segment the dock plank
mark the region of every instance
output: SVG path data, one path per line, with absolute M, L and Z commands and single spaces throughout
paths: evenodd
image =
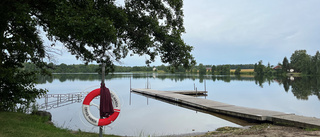
M 208 92 L 207 91 L 203 91 L 191 90 L 184 90 L 182 91 L 167 91 L 165 92 L 170 92 L 186 95 L 196 95 L 207 94 Z
M 265 121 L 269 119 L 267 118 L 274 115 L 286 115 L 285 113 L 274 111 L 266 110 L 251 108 L 244 107 L 238 106 L 227 106 L 223 107 L 213 107 L 211 108 L 213 112 L 214 111 L 220 113 L 222 113 L 230 115 L 237 117 L 249 119 L 261 121 Z
M 283 124 L 293 126 L 307 128 L 319 128 L 320 126 L 320 119 L 313 117 L 308 117 L 300 116 L 292 114 L 293 115 L 279 115 L 271 116 L 272 121 L 279 124 Z

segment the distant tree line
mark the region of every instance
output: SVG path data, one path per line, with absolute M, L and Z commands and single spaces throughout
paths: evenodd
M 233 64 L 229 65 L 230 67 L 230 69 L 238 69 L 236 68 L 245 69 L 254 69 L 254 64 Z
M 101 66 L 96 64 L 91 64 L 87 65 L 83 64 L 71 64 L 69 65 L 62 63 L 58 65 L 51 63 L 50 63 L 47 65 L 51 67 L 47 69 L 53 73 L 97 73 L 101 72 Z M 154 71 L 173 72 L 186 72 L 186 69 L 182 66 L 175 68 L 163 65 L 159 66 L 152 66 L 154 67 L 148 66 L 114 66 L 114 72 L 149 72 Z M 24 70 L 28 70 L 31 71 L 39 69 L 32 63 L 24 63 Z
M 198 73 L 202 75 L 204 74 L 223 75 L 230 75 L 230 69 L 236 68 L 240 69 L 238 71 L 242 69 L 253 69 L 254 65 L 252 64 L 229 65 L 203 65 L 201 62 L 200 64 L 189 69 L 186 69 L 182 66 L 176 68 L 164 65 L 156 66 L 150 67 L 152 66 L 115 66 L 114 68 L 114 72 L 150 72 L 155 71 L 159 72 L 176 73 Z M 85 65 L 83 64 L 72 64 L 68 65 L 63 63 L 58 65 L 51 63 L 50 63 L 46 65 L 49 66 L 48 70 L 53 73 L 96 73 L 101 72 L 101 66 L 94 64 Z M 32 63 L 24 63 L 24 68 L 22 69 L 32 71 L 37 70 L 37 66 Z
M 312 56 L 307 54 L 306 50 L 296 50 L 291 56 L 289 61 L 287 57 L 284 57 L 283 61 L 276 66 L 270 66 L 269 62 L 267 66 L 263 65 L 261 60 L 260 61 L 254 65 L 254 71 L 256 75 L 285 75 L 288 73 L 300 73 L 303 75 L 315 76 L 319 76 L 320 74 L 320 54 L 318 50 L 314 56 Z
M 216 75 L 214 74 L 223 75 L 230 75 L 230 65 L 216 65 L 218 66 L 213 65 L 211 68 L 211 74 Z
M 68 65 L 63 63 L 59 65 L 56 65 L 52 63 L 50 63 L 47 65 L 51 67 L 47 69 L 53 73 L 97 73 L 99 69 L 99 65 L 90 64 L 88 65 L 80 64 L 74 65 L 76 64 Z M 24 63 L 24 69 L 26 70 L 33 71 L 37 69 L 38 69 L 34 64 L 30 63 Z
M 287 57 L 284 57 L 283 61 L 276 66 L 270 65 L 270 62 L 266 67 L 261 60 L 257 63 L 253 64 L 239 64 L 217 65 L 203 65 L 201 62 L 199 65 L 191 67 L 190 69 L 187 69 L 182 66 L 176 68 L 164 65 L 151 67 L 151 66 L 114 66 L 114 72 L 149 72 L 156 71 L 160 72 L 183 73 L 198 73 L 201 75 L 207 74 L 216 75 L 228 75 L 233 74 L 237 75 L 245 73 L 240 71 L 243 69 L 254 69 L 254 74 L 259 76 L 264 75 L 284 75 L 291 72 L 290 70 L 294 72 L 300 73 L 304 75 L 320 75 L 320 54 L 318 50 L 314 56 L 312 56 L 307 54 L 306 50 L 296 50 L 291 56 L 289 61 Z M 56 65 L 52 63 L 47 64 L 49 70 L 53 73 L 96 73 L 100 72 L 101 66 L 95 64 L 83 65 L 85 64 L 80 64 L 74 65 L 76 64 L 68 65 L 63 63 L 59 65 Z M 29 63 L 24 63 L 24 70 L 30 70 L 30 72 L 38 69 L 35 64 Z M 236 69 L 231 74 L 230 70 L 232 69 Z M 247 74 L 252 74 L 251 72 Z
M 58 65 L 57 65 L 50 63 L 49 66 L 51 66 L 49 70 L 50 71 L 53 73 L 97 73 L 101 71 L 101 66 L 96 64 L 91 64 L 87 65 L 81 64 L 74 64 L 68 65 L 63 63 Z M 144 71 L 153 71 L 153 67 L 143 66 L 132 66 L 134 67 L 126 66 L 115 66 L 114 69 L 115 72 L 125 72 Z M 24 65 L 24 69 L 29 70 L 34 70 L 38 68 L 34 65 L 35 64 L 30 63 L 25 63 Z M 161 69 L 165 69 L 165 66 L 164 68 L 160 67 L 158 68 Z
M 291 56 L 289 61 L 287 57 L 284 57 L 283 61 L 276 66 L 270 65 L 270 62 L 266 67 L 261 60 L 257 63 L 253 64 L 239 64 L 217 65 L 203 65 L 201 62 L 198 66 L 194 66 L 189 69 L 187 69 L 182 66 L 176 68 L 168 66 L 163 65 L 159 66 L 114 66 L 114 72 L 149 72 L 156 71 L 160 72 L 183 73 L 198 73 L 202 75 L 204 74 L 221 75 L 228 75 L 233 74 L 237 75 L 244 72 L 240 70 L 247 69 L 254 69 L 254 73 L 257 75 L 282 75 L 288 73 L 291 69 L 295 72 L 301 73 L 305 75 L 320 75 L 320 54 L 318 50 L 314 56 L 307 55 L 306 50 L 296 50 Z M 53 73 L 96 73 L 101 72 L 101 66 L 94 64 L 85 65 L 83 64 L 74 64 L 68 65 L 63 63 L 58 65 L 51 63 L 46 64 L 48 70 Z M 23 69 L 26 70 L 33 71 L 39 69 L 37 66 L 32 63 L 24 63 Z M 236 70 L 231 73 L 230 70 L 232 69 Z
M 269 62 L 267 66 L 266 66 L 261 63 L 263 63 L 261 59 L 258 63 L 259 64 L 255 63 L 254 67 L 254 71 L 256 75 L 268 75 L 281 74 L 281 72 L 277 71 L 279 70 L 273 69 L 275 67 L 271 65 L 270 64 Z
M 314 56 L 312 56 L 307 54 L 306 50 L 297 50 L 291 55 L 290 59 L 290 63 L 286 57 L 283 60 L 282 65 L 282 69 L 284 73 L 290 72 L 290 69 L 293 69 L 294 72 L 302 73 L 304 75 L 320 75 L 320 54 L 318 50 Z

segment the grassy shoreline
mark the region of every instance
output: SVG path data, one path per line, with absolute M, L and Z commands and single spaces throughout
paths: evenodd
M 35 115 L 31 115 L 23 113 L 13 112 L 0 112 L 0 137 L 34 137 L 32 136 L 41 137 L 95 137 L 100 136 L 96 133 L 92 133 L 77 131 L 72 131 L 67 129 L 63 129 L 56 127 L 48 121 L 48 118 Z M 188 136 L 249 136 L 253 136 L 257 137 L 264 136 L 276 136 L 280 135 L 291 136 L 306 136 L 310 135 L 315 136 L 320 136 L 320 132 L 319 129 L 314 130 L 302 129 L 295 127 L 281 126 L 269 124 L 259 124 L 249 128 L 245 128 L 223 127 L 219 128 L 215 131 L 205 133 L 196 135 L 189 134 L 191 135 L 185 134 Z M 104 134 L 103 137 L 119 137 L 115 135 L 108 135 Z M 138 136 L 146 136 L 141 134 Z
M 48 121 L 48 118 L 35 115 L 31 115 L 22 113 L 14 112 L 0 112 L 0 137 L 34 137 L 32 136 L 41 137 L 96 137 L 100 135 L 96 133 L 92 133 L 77 131 L 77 132 L 66 129 L 63 129 L 56 127 Z M 118 137 L 115 135 L 103 135 L 103 137 Z

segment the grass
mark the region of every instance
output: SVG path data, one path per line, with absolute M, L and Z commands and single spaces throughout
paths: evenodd
M 305 131 L 320 131 L 320 129 L 318 128 L 306 128 Z
M 48 118 L 39 116 L 26 114 L 22 113 L 12 112 L 0 112 L 0 137 L 34 137 L 32 136 L 41 137 L 95 137 L 100 136 L 96 133 L 90 133 L 78 131 L 78 132 L 72 131 L 65 129 L 58 128 L 48 122 Z M 116 137 L 113 135 L 102 135 L 105 137 Z
M 254 69 L 241 69 L 240 74 L 243 75 L 253 75 L 254 73 Z M 234 74 L 236 69 L 230 69 L 230 73 L 233 74 Z
M 296 127 L 288 126 L 290 125 L 282 126 L 276 125 L 268 123 L 261 123 L 263 124 L 254 125 L 250 127 L 246 128 L 230 127 L 223 127 L 216 129 L 216 131 L 209 132 L 204 135 L 205 136 L 215 136 L 213 135 L 220 136 L 267 136 L 279 136 L 277 135 L 284 136 L 303 136 L 301 135 L 309 136 L 307 135 L 314 136 L 318 136 L 317 132 L 316 134 L 310 133 L 313 131 L 319 131 L 319 129 L 317 128 L 308 128 L 304 129 Z M 301 134 L 296 134 L 299 133 L 304 132 L 305 130 L 305 133 Z M 286 134 L 288 133 L 293 133 L 291 134 Z
M 301 73 L 297 73 L 293 72 L 294 73 L 287 73 L 287 77 L 288 76 L 301 77 L 303 75 Z
M 255 125 L 247 129 L 234 127 L 222 127 L 215 130 L 217 131 L 209 132 L 205 135 L 215 135 L 227 133 L 234 133 L 236 135 L 245 135 L 245 134 L 254 132 L 255 133 L 263 132 L 263 130 L 272 126 L 274 125 L 270 124 L 265 123 L 263 124 Z
M 249 73 L 254 72 L 254 69 L 241 69 L 241 71 L 239 72 L 245 73 Z M 235 72 L 236 69 L 230 69 L 230 72 Z

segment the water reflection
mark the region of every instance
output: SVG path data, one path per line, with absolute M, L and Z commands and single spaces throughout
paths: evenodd
M 143 79 L 148 78 L 152 79 L 169 80 L 177 82 L 177 81 L 190 80 L 199 80 L 200 83 L 203 83 L 205 79 L 206 81 L 212 80 L 213 82 L 218 81 L 228 82 L 235 81 L 250 81 L 255 82 L 255 84 L 263 88 L 264 84 L 270 84 L 275 82 L 284 87 L 284 91 L 288 92 L 290 88 L 295 97 L 302 100 L 308 100 L 308 97 L 313 95 L 317 96 L 320 101 L 320 77 L 296 77 L 294 78 L 290 77 L 258 76 L 248 75 L 244 76 L 236 75 L 237 76 L 229 75 L 205 75 L 183 74 L 173 74 L 151 73 L 117 73 L 106 76 L 106 80 L 117 79 L 125 79 L 129 78 L 136 79 Z M 38 82 L 39 84 L 50 83 L 55 79 L 57 79 L 61 82 L 70 81 L 77 81 L 75 80 L 84 81 L 93 81 L 98 80 L 102 77 L 97 74 L 55 74 L 51 77 L 39 77 Z M 149 87 L 149 84 L 146 86 Z
M 74 103 L 81 103 L 84 98 L 87 94 L 86 92 L 78 92 L 80 93 L 76 93 L 58 94 L 47 94 L 40 97 L 44 99 L 44 103 L 40 104 L 38 104 L 38 109 L 45 110 L 49 110 L 55 108 L 62 107 L 68 105 L 70 105 Z
M 291 92 L 299 99 L 306 100 L 308 100 L 308 97 L 312 95 L 313 95 L 317 96 L 320 101 L 320 77 L 298 77 L 293 80 L 295 81 L 293 81 L 286 79 L 283 82 L 284 87 L 287 92 L 290 85 L 291 89 L 292 88 Z

